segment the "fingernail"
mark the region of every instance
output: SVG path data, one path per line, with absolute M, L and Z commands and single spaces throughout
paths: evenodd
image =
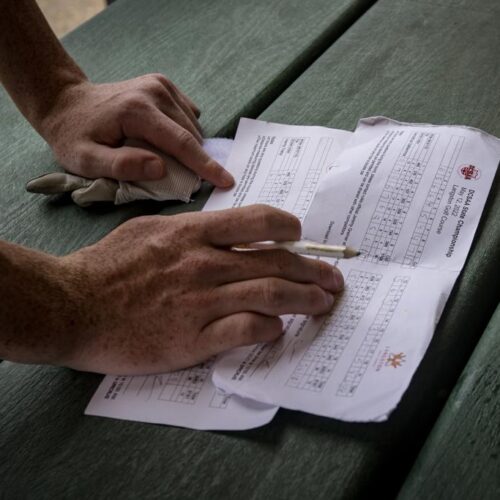
M 158 160 L 148 160 L 145 165 L 145 174 L 148 179 L 161 179 L 164 175 L 164 167 L 162 163 Z
M 333 282 L 333 287 L 335 292 L 338 292 L 344 289 L 344 280 L 342 275 L 338 269 L 334 268 L 332 268 Z
M 325 293 L 325 299 L 327 307 L 329 307 L 329 308 L 333 306 L 334 302 L 335 299 L 333 294 L 326 292 Z
M 233 186 L 235 182 L 234 178 L 230 173 L 225 170 L 223 170 L 221 174 L 222 187 L 224 187 L 228 188 Z

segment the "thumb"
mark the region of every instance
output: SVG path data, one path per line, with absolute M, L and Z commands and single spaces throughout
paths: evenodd
M 85 160 L 81 162 L 78 168 L 70 168 L 73 172 L 88 178 L 94 178 L 105 177 L 125 181 L 157 180 L 163 178 L 166 173 L 166 168 L 164 160 L 154 153 L 144 149 L 136 147 L 125 146 L 114 148 L 98 144 L 92 144 L 83 156 Z

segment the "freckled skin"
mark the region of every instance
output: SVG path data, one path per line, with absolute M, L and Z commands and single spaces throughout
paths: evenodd
M 203 178 L 220 187 L 230 187 L 234 182 L 230 174 L 206 154 L 201 146 L 202 139 L 198 107 L 164 75 L 152 74 L 117 83 L 93 84 L 64 49 L 44 18 L 35 0 L 3 0 L 0 21 L 0 80 L 22 113 L 51 147 L 58 161 L 69 171 L 90 178 L 106 177 L 128 181 L 160 179 L 165 176 L 165 162 L 160 156 L 148 150 L 124 145 L 125 139 L 135 139 L 147 142 L 163 152 L 176 158 Z
M 232 347 L 277 339 L 282 331 L 281 314 L 322 314 L 331 309 L 334 294 L 344 286 L 340 273 L 327 264 L 280 251 L 232 252 L 231 245 L 267 240 L 292 240 L 300 238 L 300 222 L 289 214 L 263 205 L 218 212 L 188 214 L 172 217 L 141 217 L 125 223 L 96 244 L 64 257 L 56 257 L 0 241 L 0 358 L 19 362 L 58 364 L 89 371 L 126 374 L 162 372 L 190 366 Z M 199 111 L 195 104 L 162 74 L 148 75 L 119 83 L 93 84 L 62 47 L 33 0 L 3 0 L 0 18 L 0 80 L 22 113 L 49 144 L 61 164 L 68 170 L 88 178 L 105 177 L 126 180 L 158 179 L 165 175 L 163 161 L 151 151 L 123 146 L 126 138 L 143 140 L 172 156 L 217 187 L 230 187 L 233 181 L 229 173 L 206 155 L 200 145 Z
M 275 238 L 287 240 L 300 238 L 300 225 L 295 217 L 277 209 L 257 205 L 238 209 L 164 217 L 160 216 L 136 218 L 125 223 L 96 244 L 64 257 L 56 257 L 0 242 L 0 277 L 2 288 L 10 291 L 0 303 L 0 323 L 7 326 L 0 333 L 0 357 L 14 361 L 59 364 L 86 371 L 128 374 L 164 372 L 190 366 L 232 347 L 274 340 L 282 334 L 280 315 L 292 313 L 307 314 L 325 314 L 333 305 L 333 295 L 343 287 L 339 271 L 325 263 L 279 250 L 240 252 L 229 250 L 232 245 Z

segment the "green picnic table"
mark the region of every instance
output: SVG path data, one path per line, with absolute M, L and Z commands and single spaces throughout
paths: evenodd
M 481 337 L 498 303 L 500 204 L 497 175 L 466 265 L 446 307 L 428 351 L 402 401 L 386 423 L 352 424 L 282 409 L 268 426 L 245 432 L 207 432 L 84 416 L 82 412 L 103 377 L 61 368 L 0 363 L 0 498 L 305 498 L 363 498 L 374 496 L 412 498 L 499 498 L 498 371 L 489 352 L 499 352 L 498 313 Z M 272 121 L 353 129 L 359 117 L 383 114 L 403 121 L 468 124 L 500 136 L 500 68 L 498 62 L 500 4 L 494 0 L 381 0 L 377 2 L 353 0 L 194 2 L 121 0 L 64 39 L 65 45 L 94 81 L 112 81 L 150 72 L 164 72 L 203 108 L 202 122 L 207 136 L 232 135 L 240 115 Z M 26 180 L 55 167 L 49 151 L 1 92 L 0 101 L 1 238 L 57 254 L 66 253 L 96 241 L 126 219 L 143 214 L 160 213 L 166 215 L 201 208 L 210 191 L 206 185 L 193 204 L 142 202 L 120 207 L 77 208 L 65 198 L 49 200 L 23 192 Z M 481 426 L 466 408 L 456 412 L 456 400 L 481 412 Z M 467 477 L 471 452 L 477 462 L 469 473 L 481 475 L 480 485 Z M 492 447 L 482 453 L 475 443 L 489 443 Z M 462 430 L 471 438 L 466 443 L 456 437 Z M 483 381 L 473 392 L 469 380 Z M 460 385 L 453 389 L 462 372 Z

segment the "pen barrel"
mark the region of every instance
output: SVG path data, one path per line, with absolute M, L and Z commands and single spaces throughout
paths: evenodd
M 285 248 L 289 251 L 293 253 L 302 255 L 311 256 L 324 257 L 341 259 L 345 257 L 344 251 L 335 251 L 320 249 L 311 249 L 303 248 L 299 249 L 289 248 Z
M 239 245 L 234 249 L 241 250 L 262 250 L 283 249 L 295 254 L 340 259 L 350 258 L 359 255 L 359 252 L 348 247 L 342 246 L 336 246 L 323 244 L 306 240 L 301 240 L 299 241 L 287 241 L 283 242 L 267 241 L 251 243 L 249 244 Z

